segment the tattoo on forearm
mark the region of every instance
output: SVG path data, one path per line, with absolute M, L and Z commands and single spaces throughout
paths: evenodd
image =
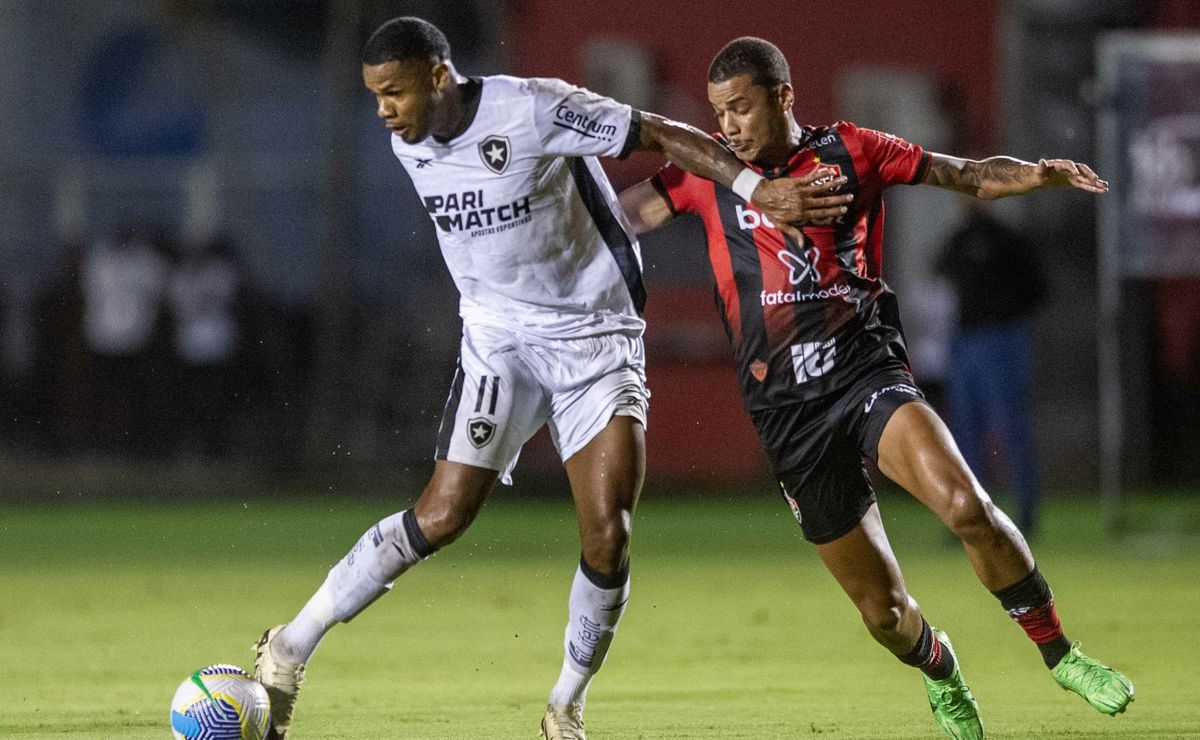
M 1029 163 L 1008 157 L 992 157 L 978 163 L 980 185 L 986 183 L 1003 192 L 1023 188 L 1030 185 L 1034 166 Z
M 970 194 L 977 193 L 979 185 L 978 174 L 975 168 L 968 166 L 975 164 L 966 160 L 946 157 L 934 157 L 931 162 L 924 182 L 934 186 L 951 189 Z
M 966 160 L 951 157 L 935 156 L 931 162 L 925 183 L 981 197 L 995 197 L 1024 191 L 1034 186 L 1032 164 L 1008 157 L 993 157 L 979 161 Z

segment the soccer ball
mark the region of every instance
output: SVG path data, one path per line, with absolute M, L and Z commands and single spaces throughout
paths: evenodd
M 269 699 L 264 687 L 235 665 L 218 664 L 206 667 L 195 672 L 179 686 L 173 698 L 170 717 L 173 737 L 179 740 L 262 740 L 266 735 L 270 719 Z

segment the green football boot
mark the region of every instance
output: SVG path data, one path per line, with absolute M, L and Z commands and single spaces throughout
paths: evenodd
M 923 675 L 927 695 L 934 718 L 948 736 L 957 740 L 976 740 L 985 736 L 978 705 L 964 679 L 959 662 L 948 637 L 942 630 L 933 629 L 934 636 L 955 659 L 955 666 L 952 673 L 948 678 L 938 681 Z
M 1080 651 L 1079 642 L 1074 642 L 1070 651 L 1051 671 L 1051 675 L 1062 688 L 1080 695 L 1096 710 L 1109 715 L 1123 713 L 1134 698 L 1134 688 L 1129 679 L 1120 672 L 1085 655 Z

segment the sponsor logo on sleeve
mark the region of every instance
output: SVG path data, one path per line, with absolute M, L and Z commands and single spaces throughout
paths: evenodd
M 617 136 L 617 125 L 600 121 L 573 107 L 564 102 L 555 107 L 553 125 L 572 131 L 586 137 L 607 141 L 611 141 Z

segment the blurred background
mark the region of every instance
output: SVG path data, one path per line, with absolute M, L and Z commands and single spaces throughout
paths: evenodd
M 374 27 L 396 15 L 421 15 L 446 31 L 462 73 L 563 77 L 631 104 L 713 130 L 704 77 L 714 52 L 736 35 L 761 35 L 790 57 L 800 123 L 825 124 L 842 118 L 897 134 L 932 150 L 968 156 L 1064 157 L 1092 163 L 1114 186 L 1108 197 L 1053 191 L 987 206 L 986 216 L 1013 230 L 1039 259 L 1025 271 L 1041 288 L 1023 299 L 1032 331 L 1032 471 L 1051 494 L 1112 495 L 1126 486 L 1195 488 L 1200 475 L 1200 35 L 1200 3 L 1192 0 L 852 0 L 837 3 L 565 2 L 558 0 L 1 0 L 0 11 L 0 475 L 0 499 L 68 500 L 128 492 L 162 496 L 366 485 L 408 493 L 431 468 L 435 433 L 458 351 L 457 299 L 428 221 L 395 160 L 360 79 L 358 50 Z M 759 446 L 741 407 L 725 336 L 715 311 L 699 222 L 688 217 L 644 239 L 651 413 L 648 485 L 771 490 Z M 896 188 L 888 195 L 887 280 L 898 293 L 918 379 L 944 412 L 963 310 L 941 256 L 974 215 L 962 197 L 928 188 Z M 563 490 L 559 460 L 543 432 L 527 448 L 517 472 L 517 491 Z M 1003 430 L 986 429 L 980 472 L 1001 496 L 1012 487 Z M 605 163 L 618 190 L 654 173 L 660 161 L 639 156 Z

